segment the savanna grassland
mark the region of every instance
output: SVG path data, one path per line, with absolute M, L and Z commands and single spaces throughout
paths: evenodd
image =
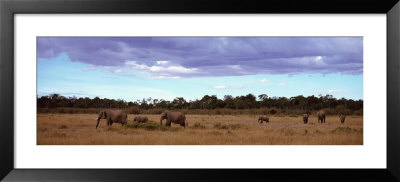
M 258 115 L 193 115 L 187 114 L 185 118 L 190 127 L 184 128 L 176 124 L 172 124 L 171 128 L 165 127 L 165 119 L 162 127 L 159 123 L 160 115 L 152 114 L 146 114 L 149 118 L 149 123 L 133 123 L 133 114 L 128 114 L 128 124 L 124 126 L 116 122 L 112 126 L 108 127 L 105 120 L 101 120 L 98 129 L 95 130 L 97 114 L 60 114 L 46 113 L 37 115 L 37 144 L 40 145 L 363 145 L 363 116 L 348 115 L 344 124 L 341 124 L 337 115 L 328 115 L 325 124 L 319 124 L 315 115 L 310 116 L 308 124 L 304 124 L 300 115 L 296 117 L 282 116 L 270 116 L 270 123 L 257 123 Z

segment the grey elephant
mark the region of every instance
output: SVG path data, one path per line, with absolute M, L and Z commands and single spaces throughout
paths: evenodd
M 173 112 L 166 110 L 163 112 L 162 112 L 160 120 L 160 124 L 162 125 L 162 120 L 166 119 L 166 126 L 171 126 L 171 122 L 177 124 L 178 124 L 184 127 L 185 128 L 187 126 L 186 119 L 185 115 L 181 112 Z
M 133 122 L 144 123 L 148 121 L 148 117 L 146 116 L 135 116 Z
M 260 116 L 258 119 L 258 122 L 263 123 L 263 121 L 266 121 L 264 122 L 269 123 L 269 117 L 265 115 L 262 115 L 264 116 Z
M 112 125 L 114 123 L 120 123 L 123 125 L 125 125 L 127 122 L 127 115 L 124 111 L 120 110 L 103 110 L 105 111 L 101 111 L 98 116 L 97 121 L 96 130 L 99 124 L 101 118 L 102 119 L 106 119 L 107 125 L 108 126 Z
M 344 114 L 340 114 L 339 117 L 342 124 L 345 122 L 346 115 Z
M 309 114 L 303 114 L 303 121 L 305 125 L 306 123 L 307 125 L 308 121 Z
M 318 123 L 325 123 L 326 115 L 325 111 L 321 110 L 317 112 Z

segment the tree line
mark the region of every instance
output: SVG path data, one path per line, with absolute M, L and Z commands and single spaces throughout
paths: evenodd
M 319 96 L 311 96 L 305 97 L 301 95 L 289 98 L 285 97 L 270 97 L 266 94 L 262 94 L 257 96 L 250 94 L 234 97 L 230 95 L 226 95 L 221 99 L 214 95 L 205 95 L 200 99 L 186 101 L 183 97 L 177 97 L 171 101 L 161 99 L 145 98 L 133 102 L 131 101 L 128 102 L 120 99 L 109 99 L 96 97 L 92 99 L 88 97 L 66 97 L 59 94 L 52 94 L 45 96 L 37 97 L 37 108 L 57 108 L 61 107 L 82 108 L 124 108 L 137 107 L 145 110 L 154 108 L 171 109 L 216 109 L 220 108 L 239 109 L 270 108 L 274 108 L 288 110 L 294 110 L 313 111 L 325 108 L 333 109 L 338 108 L 347 109 L 353 111 L 363 109 L 363 100 L 357 100 L 341 98 L 339 99 L 335 98 L 331 95 Z

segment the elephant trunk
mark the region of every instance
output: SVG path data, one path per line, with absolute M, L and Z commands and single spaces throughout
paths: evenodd
M 160 125 L 162 125 L 162 122 L 163 118 L 161 118 L 160 121 Z

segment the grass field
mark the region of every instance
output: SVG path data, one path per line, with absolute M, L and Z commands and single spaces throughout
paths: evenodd
M 313 115 L 310 116 L 308 124 L 303 124 L 302 117 L 280 117 L 270 116 L 270 124 L 263 123 L 261 124 L 257 122 L 258 115 L 186 115 L 186 120 L 190 126 L 185 129 L 178 125 L 174 124 L 169 128 L 159 125 L 160 115 L 148 115 L 150 122 L 143 124 L 133 124 L 133 117 L 136 115 L 128 115 L 128 123 L 125 127 L 118 123 L 114 123 L 111 127 L 107 127 L 105 120 L 101 120 L 98 130 L 95 130 L 97 114 L 38 114 L 37 121 L 37 144 L 40 145 L 363 145 L 363 116 L 347 116 L 344 124 L 341 124 L 338 116 L 328 116 L 325 124 L 321 124 L 317 123 L 317 118 Z M 165 126 L 165 119 L 163 123 Z

